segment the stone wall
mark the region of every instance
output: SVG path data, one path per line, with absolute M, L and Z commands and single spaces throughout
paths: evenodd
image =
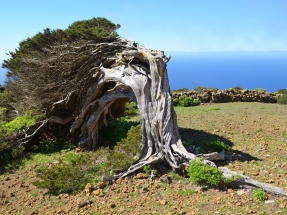
M 191 91 L 179 93 L 173 93 L 173 99 L 177 98 L 178 100 L 182 96 L 186 97 L 185 96 L 193 98 L 197 98 L 200 102 L 201 103 L 217 103 L 238 102 L 253 102 L 272 103 L 276 103 L 277 101 L 277 97 L 274 93 L 270 93 L 262 91 L 248 90 L 235 90 L 231 89 L 225 90 L 213 90 L 203 89 L 201 93 L 198 93 L 194 91 Z

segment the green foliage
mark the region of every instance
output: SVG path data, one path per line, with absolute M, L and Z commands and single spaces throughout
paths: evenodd
M 277 103 L 286 105 L 287 103 L 287 94 L 281 94 L 283 95 L 279 95 L 277 99 Z
M 239 175 L 235 175 L 237 176 L 228 177 L 230 178 L 225 178 L 224 181 L 225 184 L 229 184 L 233 182 L 234 181 L 235 181 L 239 180 L 243 178 L 243 176 Z
M 127 102 L 125 106 L 125 111 L 123 115 L 124 116 L 133 116 L 139 113 L 138 112 L 137 110 L 138 110 L 137 104 L 133 101 L 129 101 L 131 102 Z
M 36 170 L 36 176 L 39 178 L 33 184 L 39 188 L 48 189 L 51 194 L 67 193 L 75 193 L 83 189 L 87 183 L 94 183 L 100 180 L 101 175 L 108 175 L 111 169 L 126 169 L 137 160 L 137 158 L 139 151 L 139 145 L 141 141 L 141 127 L 139 125 L 135 127 L 131 127 L 127 134 L 127 137 L 118 142 L 113 149 L 101 149 L 95 152 L 90 152 L 76 153 L 72 151 L 66 154 L 64 158 L 58 159 L 58 161 L 49 168 L 45 165 Z M 46 153 L 56 151 L 58 145 L 57 141 L 52 141 L 45 144 L 36 150 Z M 69 145 L 66 143 L 67 150 L 64 151 L 70 150 Z M 46 146 L 48 144 L 51 146 Z
M 107 159 L 107 166 L 111 169 L 122 169 L 120 168 L 126 169 L 131 165 L 138 159 L 138 155 L 140 152 L 140 145 L 142 137 L 141 128 L 140 124 L 135 127 L 133 125 L 128 132 L 127 137 L 118 142 L 114 148 L 108 152 Z
M 184 196 L 196 194 L 198 192 L 195 190 L 188 189 L 184 190 L 179 190 L 178 193 L 179 196 Z
M 12 133 L 23 128 L 28 128 L 34 125 L 36 121 L 39 116 L 34 116 L 31 111 L 29 111 L 24 114 L 24 115 L 16 117 L 15 119 L 9 122 L 1 122 L 0 127 L 0 131 L 1 135 L 7 135 Z
M 178 106 L 179 104 L 179 99 L 178 98 L 174 98 L 173 100 L 173 104 L 174 106 Z
M 188 139 L 183 141 L 182 142 L 185 147 L 191 147 L 192 145 L 192 140 L 191 139 Z
M 277 93 L 282 94 L 287 94 L 287 89 L 281 89 L 277 91 Z
M 195 99 L 185 96 L 181 96 L 179 100 L 179 106 L 183 107 L 196 106 L 200 104 L 199 100 L 197 98 L 193 98 Z
M 184 178 L 178 174 L 174 172 L 170 172 L 169 175 L 172 176 L 175 180 L 179 180 Z
M 143 167 L 143 170 L 147 178 L 148 177 L 151 175 L 151 174 L 153 170 L 153 175 L 156 176 L 157 174 L 157 170 L 155 169 L 151 169 L 151 166 L 149 165 L 147 165 Z
M 31 196 L 36 197 L 39 195 L 39 191 L 35 191 L 31 193 Z
M 262 201 L 266 200 L 267 197 L 266 194 L 262 189 L 258 188 L 254 190 L 253 193 L 254 196 L 257 200 Z
M 127 137 L 127 133 L 132 126 L 135 126 L 139 124 L 140 123 L 134 122 L 129 122 L 127 121 L 123 118 L 117 118 L 119 119 L 112 120 L 109 122 L 109 126 L 107 127 L 102 128 L 99 132 L 99 141 L 102 142 L 109 142 L 109 147 L 112 148 L 118 142 Z
M 147 178 L 148 177 L 149 177 L 151 172 L 151 168 L 150 165 L 147 165 L 143 167 L 143 170 Z
M 71 193 L 75 193 L 82 190 L 87 183 L 95 183 L 95 176 L 103 171 L 103 164 L 97 160 L 101 160 L 101 156 L 103 156 L 99 153 L 103 151 L 97 151 L 99 152 L 83 153 L 79 153 L 69 152 L 64 159 L 58 159 L 58 163 L 53 164 L 51 167 L 43 166 L 39 167 L 36 171 L 36 176 L 39 180 L 34 181 L 33 183 L 36 187 L 44 189 L 48 189 L 50 194 Z
M 231 147 L 225 144 L 224 142 L 217 140 L 218 141 L 214 141 L 210 143 L 210 145 L 215 151 L 219 153 L 224 150 L 225 151 L 227 152 L 231 150 Z
M 255 89 L 251 89 L 260 93 L 263 92 L 267 92 L 267 90 L 262 88 L 253 88 Z
M 231 88 L 236 91 L 240 91 L 244 89 L 238 86 L 235 87 Z
M 55 140 L 44 140 L 40 142 L 36 145 L 34 145 L 32 149 L 34 153 L 41 153 L 50 154 L 61 151 L 68 151 L 72 150 L 73 147 L 70 142 L 61 140 L 62 139 L 59 139 Z
M 191 91 L 187 88 L 179 88 L 181 89 L 173 90 L 172 89 L 172 93 L 179 93 Z
M 32 114 L 32 111 L 28 111 L 23 115 L 17 117 L 11 121 L 0 121 L 0 159 L 1 161 L 0 166 L 0 170 L 10 169 L 12 168 L 13 169 L 20 165 L 20 160 L 17 159 L 20 158 L 24 155 L 25 150 L 26 150 L 24 146 L 18 144 L 14 137 L 24 132 L 21 130 L 28 130 L 28 128 L 34 125 L 36 121 L 39 117 Z M 3 114 L 4 109 L 2 108 L 1 109 Z M 5 119 L 4 115 L 3 118 Z
M 89 20 L 76 21 L 71 25 L 64 31 L 68 36 L 73 38 L 76 39 L 85 39 L 89 40 L 90 39 L 101 38 L 110 36 L 113 37 L 117 36 L 116 30 L 120 27 L 120 25 L 116 25 L 110 21 L 105 18 L 93 18 Z
M 187 170 L 189 176 L 191 181 L 198 184 L 203 184 L 205 183 L 212 186 L 218 186 L 221 181 L 223 176 L 222 172 L 217 169 L 217 168 L 209 166 L 205 164 L 204 164 L 203 160 L 200 160 L 196 161 L 192 161 L 188 167 Z

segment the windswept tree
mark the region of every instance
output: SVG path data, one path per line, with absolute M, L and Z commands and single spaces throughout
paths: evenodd
M 3 67 L 8 69 L 7 80 L 7 90 L 15 99 L 23 110 L 34 109 L 44 115 L 43 120 L 20 140 L 22 144 L 28 143 L 35 135 L 39 131 L 48 124 L 62 124 L 62 130 L 71 136 L 72 140 L 82 147 L 86 146 L 90 149 L 95 149 L 98 141 L 98 131 L 104 126 L 108 126 L 108 119 L 118 118 L 123 115 L 126 103 L 131 100 L 137 103 L 140 113 L 140 121 L 142 130 L 141 153 L 136 163 L 116 177 L 123 177 L 140 169 L 149 164 L 166 163 L 175 170 L 182 170 L 188 165 L 190 161 L 198 159 L 197 155 L 188 152 L 183 145 L 178 131 L 176 114 L 173 108 L 173 104 L 166 67 L 170 57 L 165 56 L 164 51 L 152 50 L 117 35 L 116 30 L 119 26 L 103 18 L 94 18 L 90 20 L 73 23 L 68 29 L 52 31 L 48 29 L 20 43 L 20 47 L 14 52 L 10 52 L 11 58 L 3 62 Z M 205 157 L 205 163 L 215 166 L 210 160 L 223 159 L 217 152 L 206 155 L 199 155 Z M 228 172 L 231 178 L 231 171 L 223 170 Z

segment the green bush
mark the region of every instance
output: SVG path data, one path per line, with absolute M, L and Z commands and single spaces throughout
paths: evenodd
M 287 94 L 287 89 L 281 89 L 277 91 L 277 93 L 282 94 Z
M 123 115 L 124 116 L 133 116 L 137 114 L 138 112 L 137 113 L 138 108 L 136 103 L 133 101 L 129 101 L 131 102 L 127 102 L 125 106 L 125 111 Z
M 68 193 L 75 193 L 84 189 L 85 185 L 88 183 L 92 183 L 97 182 L 97 178 L 99 181 L 99 177 L 94 177 L 98 174 L 101 174 L 104 168 L 104 164 L 100 162 L 96 162 L 101 156 L 102 150 L 97 152 L 83 153 L 77 153 L 71 152 L 67 154 L 65 158 L 59 160 L 59 163 L 54 164 L 50 167 L 44 166 L 39 167 L 36 171 L 36 177 L 39 179 L 33 182 L 32 182 L 36 187 L 44 189 L 48 189 L 49 193 L 53 194 Z
M 237 175 L 224 179 L 224 184 L 229 184 L 233 182 L 234 181 L 236 181 L 241 179 L 244 177 L 241 175 Z
M 179 100 L 180 99 L 177 98 L 173 99 L 173 104 L 174 106 L 178 106 L 179 104 Z
M 0 125 L 0 131 L 1 135 L 7 135 L 19 130 L 24 127 L 24 128 L 28 128 L 34 125 L 36 121 L 39 116 L 34 116 L 31 111 L 29 111 L 24 114 L 24 115 L 16 117 L 15 119 L 9 122 L 6 121 L 2 121 Z
M 278 104 L 282 104 L 286 105 L 287 103 L 287 94 L 283 94 L 281 95 L 277 98 L 277 102 Z
M 253 192 L 254 197 L 258 200 L 261 201 L 267 200 L 265 199 L 267 198 L 266 194 L 262 189 L 258 188 L 259 189 L 255 189 Z
M 111 169 L 126 169 L 131 165 L 138 159 L 138 155 L 140 152 L 140 145 L 142 138 L 141 126 L 137 125 L 136 127 L 132 126 L 128 132 L 127 137 L 123 139 L 119 142 L 116 145 L 113 149 L 114 150 L 109 150 L 107 157 L 107 166 Z
M 199 100 L 196 98 L 195 99 L 185 96 L 181 96 L 179 100 L 179 106 L 183 107 L 196 106 L 200 104 Z
M 231 147 L 225 144 L 224 142 L 217 140 L 218 141 L 214 141 L 210 143 L 210 145 L 213 149 L 214 150 L 219 153 L 223 151 L 223 150 L 227 152 L 231 150 Z
M 116 143 L 127 137 L 127 133 L 132 126 L 135 126 L 139 124 L 140 123 L 134 122 L 129 122 L 127 121 L 123 118 L 117 118 L 119 119 L 112 120 L 109 122 L 109 126 L 107 127 L 103 127 L 99 132 L 99 142 L 110 142 L 109 147 L 112 148 L 113 148 Z
M 214 167 L 204 164 L 203 160 L 200 160 L 196 161 L 192 161 L 188 167 L 187 170 L 189 176 L 191 181 L 198 184 L 203 184 L 205 183 L 212 186 L 218 186 L 221 181 L 223 177 L 223 175 L 221 171 Z
M 58 139 L 56 140 L 44 140 L 39 142 L 38 145 L 34 145 L 32 148 L 33 153 L 38 153 L 49 154 L 62 151 L 63 150 L 68 151 L 72 150 L 73 147 L 70 142 L 61 140 L 62 139 Z
M 231 88 L 236 91 L 240 91 L 244 89 L 238 86 L 235 87 Z
M 67 193 L 76 193 L 82 190 L 87 183 L 94 183 L 100 180 L 101 176 L 110 174 L 110 170 L 115 169 L 126 169 L 135 162 L 138 158 L 140 150 L 140 146 L 142 135 L 140 124 L 135 127 L 132 126 L 127 133 L 127 137 L 116 143 L 113 149 L 100 149 L 95 152 L 87 152 L 77 153 L 70 151 L 63 159 L 59 159 L 58 163 L 54 164 L 50 167 L 44 166 L 39 167 L 36 171 L 36 177 L 39 179 L 32 183 L 39 188 L 46 189 L 52 194 Z M 58 141 L 53 142 L 45 142 L 51 145 L 37 148 L 38 151 L 45 152 L 49 151 L 50 152 L 56 150 Z

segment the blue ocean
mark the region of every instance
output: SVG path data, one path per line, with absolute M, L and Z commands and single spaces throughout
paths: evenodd
M 250 89 L 261 88 L 265 89 L 269 92 L 274 92 L 280 89 L 287 89 L 287 52 L 218 52 L 184 53 L 171 52 L 166 54 L 172 55 L 167 67 L 171 90 L 183 88 L 187 88 L 191 90 L 199 86 L 223 89 L 233 88 L 238 86 L 244 89 Z
M 172 56 L 167 66 L 171 90 L 183 88 L 187 88 L 191 90 L 199 86 L 223 89 L 233 88 L 238 86 L 245 89 L 263 88 L 270 92 L 274 92 L 280 89 L 287 89 L 287 52 L 196 52 L 192 53 L 174 52 L 165 52 Z M 0 68 L 0 84 L 4 84 L 6 70 Z

